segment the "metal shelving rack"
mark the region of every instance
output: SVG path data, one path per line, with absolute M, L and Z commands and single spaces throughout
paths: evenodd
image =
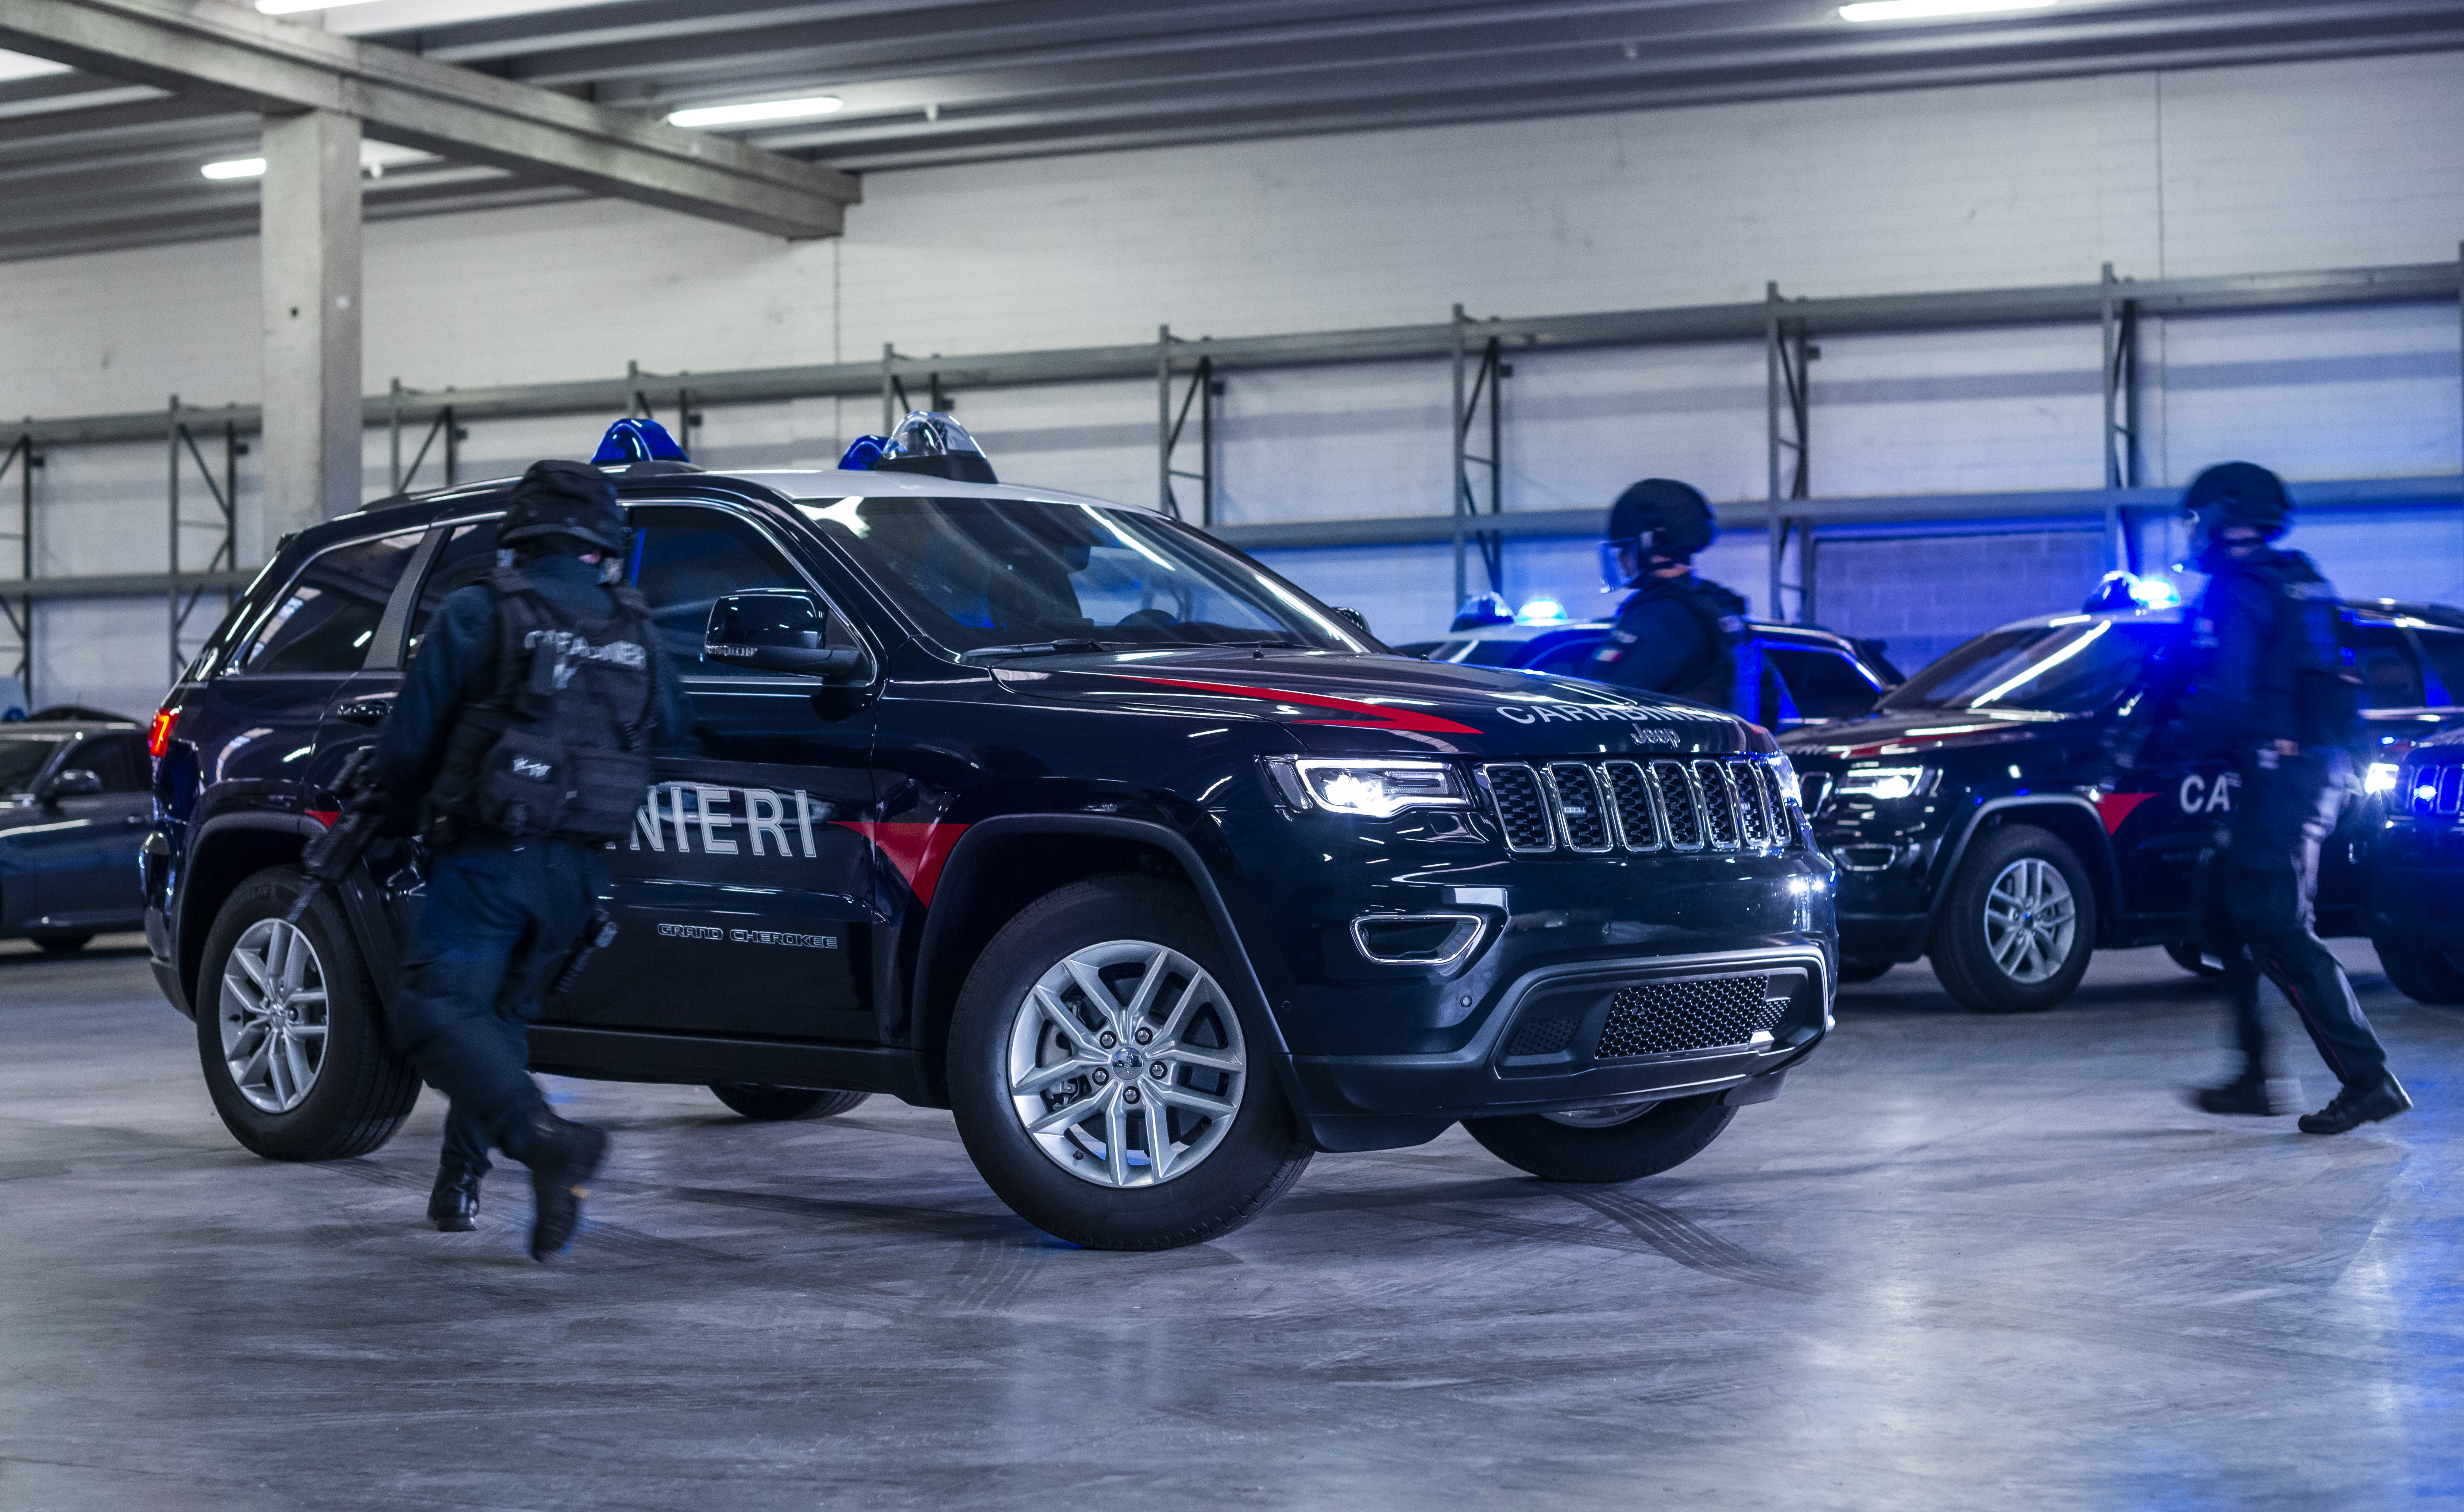
M 1504 389 L 1517 360 L 1589 349 L 1759 342 L 1765 350 L 1768 397 L 1766 520 L 1772 605 L 1796 592 L 1798 617 L 1807 617 L 1818 531 L 1841 523 L 2101 519 L 2116 564 L 2129 564 L 2132 515 L 2173 507 L 2174 492 L 2143 487 L 2139 348 L 2148 321 L 2189 316 L 2411 303 L 2455 306 L 2464 338 L 2464 246 L 2456 261 L 2297 273 L 2128 280 L 2106 265 L 2094 283 L 1847 297 L 1786 296 L 1771 283 L 1761 300 L 1730 304 L 1474 320 L 1459 305 L 1446 322 L 1276 336 L 1182 339 L 1162 326 L 1155 342 L 973 356 L 909 357 L 888 342 L 876 362 L 661 376 L 631 363 L 623 379 L 422 391 L 399 383 L 366 401 L 366 424 L 390 429 L 390 478 L 398 491 L 416 487 L 430 452 L 441 449 L 442 483 L 460 481 L 460 448 L 472 425 L 498 419 L 617 412 L 650 415 L 670 397 L 687 447 L 706 406 L 878 395 L 886 429 L 920 394 L 926 407 L 949 407 L 962 390 L 1145 380 L 1156 383 L 1158 505 L 1247 548 L 1452 542 L 1459 591 L 1470 592 L 1473 558 L 1497 587 L 1505 539 L 1589 535 L 1599 528 L 1600 510 L 1512 510 L 1506 497 Z M 2093 324 L 2102 331 L 2101 489 L 1837 499 L 1813 495 L 1816 395 L 1808 374 L 1823 337 Z M 1442 515 L 1220 523 L 1219 398 L 1242 371 L 1428 362 L 1453 364 L 1451 501 Z M 202 593 L 228 592 L 241 583 L 231 527 L 239 456 L 260 422 L 254 405 L 199 411 L 175 405 L 168 420 L 174 539 L 193 525 L 223 532 L 205 572 L 181 571 L 176 544 L 168 573 L 36 579 L 31 548 L 34 460 L 62 447 L 165 439 L 163 411 L 0 423 L 0 454 L 20 469 L 20 519 L 21 577 L 0 581 L 0 612 L 18 633 L 24 668 L 34 600 L 165 595 L 176 625 Z M 2294 490 L 2306 506 L 2464 503 L 2464 479 L 2445 477 L 2308 483 Z M 179 524 L 179 455 L 187 450 L 220 517 Z M 218 479 L 195 441 L 208 419 L 226 464 Z M 422 436 L 407 466 L 403 443 L 415 429 Z M 1176 484 L 1196 484 L 1194 512 Z

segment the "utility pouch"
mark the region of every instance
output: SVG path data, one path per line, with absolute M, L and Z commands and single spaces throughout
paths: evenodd
M 473 804 L 478 823 L 512 836 L 545 835 L 561 829 L 575 787 L 572 756 L 561 742 L 529 729 L 508 728 L 501 733 L 481 765 Z
M 652 763 L 644 752 L 585 746 L 565 752 L 571 767 L 564 806 L 555 827 L 560 835 L 587 842 L 623 840 L 633 830 L 645 793 L 652 782 Z

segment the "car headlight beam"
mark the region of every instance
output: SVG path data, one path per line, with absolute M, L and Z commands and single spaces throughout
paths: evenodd
M 1932 770 L 1924 766 L 1876 766 L 1849 769 L 1840 774 L 1834 791 L 1836 796 L 1867 798 L 1879 800 L 1897 800 L 1918 796 L 1928 784 Z

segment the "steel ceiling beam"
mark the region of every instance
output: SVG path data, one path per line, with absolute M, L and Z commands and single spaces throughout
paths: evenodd
M 324 109 L 357 117 L 371 137 L 559 184 L 789 237 L 833 236 L 842 230 L 845 207 L 861 199 L 856 180 L 846 173 L 534 87 L 258 14 L 241 6 L 187 0 L 11 0 L 0 8 L 0 46 L 137 84 L 228 99 L 275 114 Z

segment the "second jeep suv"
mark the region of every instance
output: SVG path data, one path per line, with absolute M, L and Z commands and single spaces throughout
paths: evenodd
M 1790 734 L 1781 742 L 1798 768 L 1819 844 L 1840 866 L 1842 979 L 1862 980 L 1925 955 L 1951 996 L 1981 1011 L 2050 1008 L 2074 991 L 2095 949 L 2164 944 L 2188 970 L 2214 971 L 2193 942 L 2191 886 L 2201 855 L 2233 804 L 2238 779 L 2221 761 L 2132 775 L 2118 793 L 2098 791 L 2102 740 L 2152 650 L 2180 630 L 2181 610 L 2055 615 L 2008 625 L 1964 644 L 1913 675 L 1865 717 Z M 2449 608 L 2379 601 L 2347 604 L 2343 614 L 2365 683 L 2365 715 L 2379 756 L 2322 851 L 2317 927 L 2321 934 L 2365 934 L 2365 874 L 2398 763 L 2409 747 L 2464 715 L 2464 616 Z
M 1566 680 L 1401 659 L 1262 565 L 1157 513 L 1045 490 L 893 471 L 712 473 L 671 461 L 610 469 L 634 531 L 625 577 L 642 591 L 694 706 L 694 747 L 663 756 L 630 838 L 607 855 L 620 933 L 530 1033 L 533 1064 L 566 1076 L 707 1085 L 749 1117 L 811 1116 L 874 1092 L 954 1110 L 967 1148 L 998 1194 L 1050 1233 L 1096 1246 L 1161 1247 L 1220 1234 L 1272 1201 L 1314 1152 L 1422 1143 L 1459 1122 L 1507 1162 L 1562 1180 L 1627 1180 L 1688 1159 L 1827 1032 L 1835 960 L 1830 863 L 1810 844 L 1792 771 L 1762 732 L 1726 715 Z M 289 540 L 172 690 L 152 730 L 160 821 L 146 846 L 147 939 L 163 991 L 194 1019 L 206 1081 L 228 1128 L 274 1158 L 328 1159 L 382 1144 L 418 1092 L 382 1028 L 424 885 L 422 845 L 395 841 L 292 924 L 302 841 L 335 818 L 338 772 L 375 734 L 439 601 L 492 566 L 507 482 L 385 501 Z

